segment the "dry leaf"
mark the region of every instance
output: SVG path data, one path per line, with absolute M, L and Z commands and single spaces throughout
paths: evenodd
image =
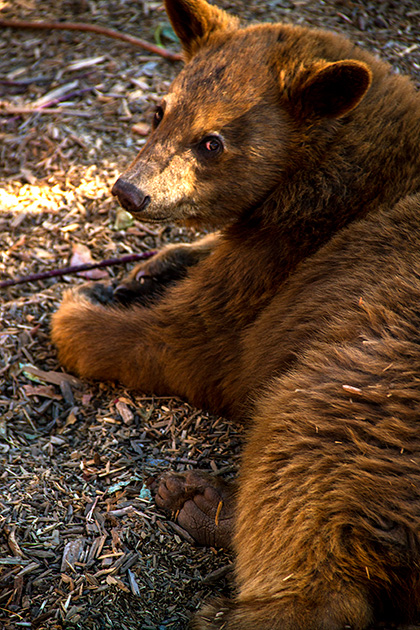
M 8 539 L 8 545 L 11 551 L 15 557 L 23 557 L 24 555 L 17 542 L 15 535 L 15 528 L 13 528 L 9 531 L 7 541 Z
M 90 264 L 95 262 L 88 247 L 86 245 L 79 243 L 75 243 L 73 246 L 73 252 L 70 261 L 70 265 L 73 266 L 85 264 Z M 108 272 L 104 269 L 93 269 L 91 270 L 83 271 L 78 273 L 77 275 L 84 278 L 96 280 L 97 279 L 101 279 L 109 277 Z
M 28 378 L 36 382 L 41 382 L 50 383 L 58 385 L 64 380 L 67 380 L 72 386 L 77 388 L 81 386 L 82 382 L 77 378 L 64 372 L 46 371 L 40 369 L 30 364 L 20 364 L 23 374 Z
M 138 123 L 133 125 L 132 124 L 131 130 L 132 128 L 132 132 L 142 136 L 146 136 L 151 132 L 150 125 L 149 125 L 145 123 Z
M 23 388 L 24 391 L 27 396 L 40 396 L 51 399 L 56 400 L 62 400 L 62 396 L 56 392 L 52 386 L 44 385 L 35 386 L 29 385 L 24 385 Z
M 47 93 L 42 97 L 38 99 L 31 104 L 33 108 L 37 108 L 47 104 L 53 101 L 74 90 L 79 84 L 78 80 L 77 80 L 61 86 Z

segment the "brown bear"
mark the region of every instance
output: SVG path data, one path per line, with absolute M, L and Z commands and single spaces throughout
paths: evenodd
M 249 423 L 237 493 L 194 470 L 182 476 L 166 474 L 157 491 L 158 505 L 179 510 L 178 521 L 202 542 L 228 544 L 233 526 L 237 589 L 234 599 L 210 602 L 194 620 L 195 628 L 227 630 L 318 630 L 361 629 L 378 620 L 412 621 L 420 611 L 420 193 L 420 100 L 409 80 L 392 73 L 390 67 L 336 34 L 281 24 L 241 26 L 238 20 L 203 0 L 165 0 L 168 15 L 181 41 L 187 63 L 156 110 L 152 134 L 137 158 L 115 184 L 113 192 L 125 208 L 145 221 L 176 221 L 220 230 L 196 245 L 173 246 L 138 268 L 115 290 L 97 287 L 68 291 L 52 322 L 52 337 L 64 366 L 85 378 L 114 380 L 141 391 L 180 396 L 195 404 Z M 145 299 L 143 290 L 146 278 L 160 288 Z

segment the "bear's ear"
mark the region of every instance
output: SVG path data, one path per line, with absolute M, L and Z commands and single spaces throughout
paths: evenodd
M 324 64 L 322 68 L 310 71 L 300 88 L 298 96 L 302 115 L 307 118 L 319 117 L 330 118 L 338 118 L 355 108 L 363 98 L 370 86 L 372 77 L 371 72 L 366 64 L 353 60 L 346 60 Z
M 212 32 L 221 29 L 228 29 L 237 28 L 239 24 L 238 18 L 231 16 L 221 9 L 206 2 L 206 0 L 165 0 L 165 8 L 175 32 L 179 38 L 187 58 L 191 58 L 200 47 L 201 40 Z

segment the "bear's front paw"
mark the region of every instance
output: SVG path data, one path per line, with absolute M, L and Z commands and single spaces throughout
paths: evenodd
M 113 300 L 117 303 L 123 306 L 127 306 L 134 302 L 140 305 L 147 305 L 157 301 L 164 293 L 167 286 L 158 279 L 148 275 L 144 271 L 140 271 L 133 277 L 129 276 L 116 286 L 113 292 Z
M 110 285 L 106 285 L 102 283 L 98 282 L 94 282 L 85 284 L 79 287 L 78 291 L 87 299 L 94 304 L 98 304 L 106 306 L 115 303 L 115 299 L 114 288 Z
M 196 248 L 189 244 L 178 244 L 176 245 L 169 245 L 149 259 L 135 266 L 116 288 L 114 292 L 114 299 L 124 305 L 128 305 L 133 302 L 148 305 L 161 299 L 167 289 L 185 278 L 190 267 L 196 265 L 203 256 L 201 247 Z

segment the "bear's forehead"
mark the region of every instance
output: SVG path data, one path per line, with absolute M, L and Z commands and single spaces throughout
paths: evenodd
M 218 33 L 210 37 L 208 41 L 189 62 L 174 81 L 172 88 L 176 93 L 184 92 L 202 98 L 205 93 L 209 98 L 213 95 L 220 99 L 236 96 L 240 93 L 242 99 L 253 99 L 274 81 L 280 70 L 293 77 L 300 68 L 309 66 L 321 59 L 332 61 L 347 56 L 341 48 L 344 40 L 340 37 L 323 32 L 292 25 L 280 24 L 265 24 L 252 26 L 234 31 Z
M 286 96 L 302 70 L 323 58 L 331 58 L 329 48 L 340 49 L 334 36 L 322 32 L 289 25 L 274 24 L 248 27 L 237 31 L 225 32 L 212 36 L 187 64 L 174 81 L 166 98 L 166 110 L 180 130 L 188 124 L 190 133 L 207 128 L 219 128 L 268 102 L 277 101 L 282 91 Z M 343 38 L 337 38 L 340 45 Z
M 201 133 L 205 128 L 209 132 L 220 129 L 231 121 L 247 112 L 263 99 L 269 82 L 272 86 L 275 82 L 266 68 L 263 73 L 256 65 L 244 72 L 243 62 L 232 68 L 231 64 L 225 62 L 222 55 L 217 55 L 210 64 L 205 65 L 200 60 L 184 70 L 183 74 L 174 83 L 169 93 L 165 98 L 167 113 L 173 115 L 180 127 L 188 125 L 190 134 Z
M 261 90 L 261 84 L 267 81 L 270 74 L 270 59 L 273 53 L 272 48 L 252 31 L 245 29 L 236 33 L 218 36 L 217 40 L 201 49 L 180 73 L 173 83 L 172 90 L 178 93 L 184 92 L 189 94 L 214 96 L 219 99 L 240 93 L 243 99 L 254 98 Z M 273 35 L 271 39 L 274 45 L 276 40 Z

